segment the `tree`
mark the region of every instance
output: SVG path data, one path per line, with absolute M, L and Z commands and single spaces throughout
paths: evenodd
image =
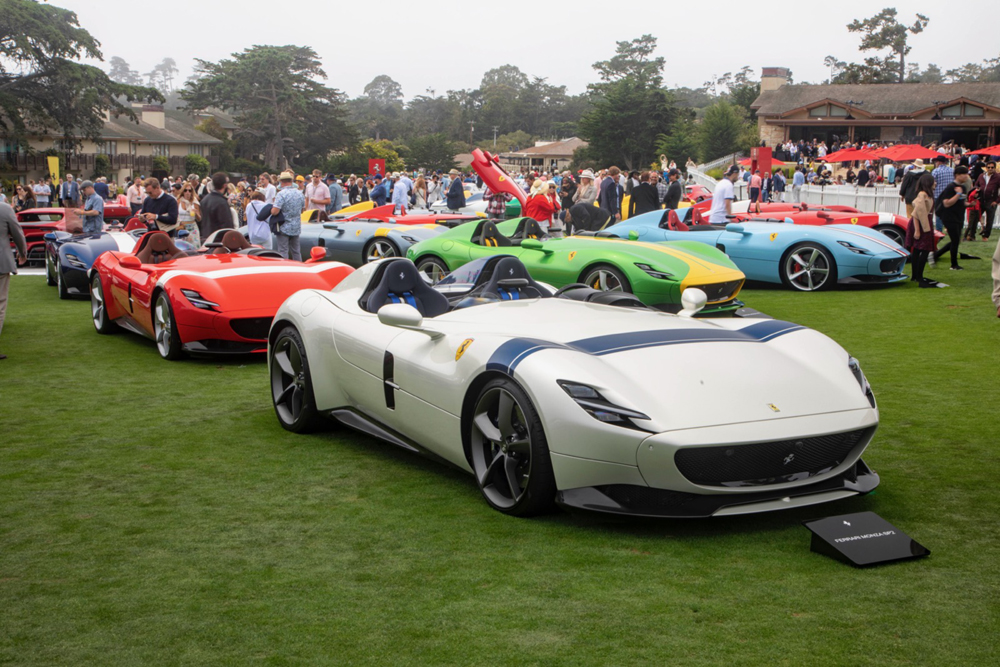
M 602 81 L 606 83 L 612 83 L 625 79 L 634 79 L 638 84 L 660 87 L 662 80 L 662 73 L 665 62 L 663 57 L 652 58 L 657 42 L 656 38 L 648 33 L 638 38 L 628 41 L 621 41 L 617 42 L 616 54 L 611 59 L 594 63 L 593 67 L 598 73 Z M 592 84 L 598 87 L 602 84 Z
M 28 132 L 25 118 L 31 121 L 31 132 L 58 131 L 67 144 L 77 143 L 80 137 L 97 140 L 104 125 L 105 113 L 139 122 L 127 102 L 163 100 L 157 91 L 113 81 L 101 69 L 74 61 L 85 57 L 102 61 L 100 45 L 79 23 L 75 12 L 30 0 L 3 0 L 0 16 L 0 131 L 10 140 L 24 146 Z
M 744 110 L 723 99 L 707 109 L 699 127 L 702 159 L 709 161 L 733 153 L 745 150 L 752 146 L 756 138 L 753 133 L 753 125 L 748 124 Z
M 208 175 L 211 169 L 209 161 L 204 157 L 200 155 L 191 153 L 185 156 L 185 170 L 186 174 L 195 174 L 203 178 Z
M 848 63 L 838 60 L 835 56 L 829 55 L 824 58 L 824 65 L 830 69 L 830 75 L 828 83 L 833 83 L 835 79 L 843 70 Z
M 238 171 L 235 168 L 235 152 L 236 142 L 229 137 L 228 133 L 221 125 L 215 117 L 209 117 L 194 127 L 200 131 L 222 141 L 221 147 L 217 149 L 219 158 L 219 169 L 222 171 Z M 192 173 L 189 169 L 188 173 Z
M 130 68 L 130 65 L 122 58 L 118 56 L 114 56 L 109 60 L 110 69 L 108 75 L 111 80 L 122 84 L 138 86 L 142 85 L 142 79 L 137 71 Z
M 890 55 L 880 58 L 866 58 L 867 67 L 882 68 L 895 72 L 893 78 L 899 83 L 904 83 L 906 75 L 906 66 L 905 59 L 912 47 L 908 43 L 909 36 L 921 33 L 930 21 L 926 16 L 917 13 L 915 22 L 910 26 L 902 25 L 897 19 L 897 10 L 893 8 L 885 8 L 878 15 L 862 20 L 855 20 L 846 26 L 849 31 L 863 34 L 860 46 L 861 51 L 876 51 L 889 48 Z
M 107 177 L 111 176 L 111 165 L 109 156 L 102 154 L 96 154 L 94 162 L 94 169 L 90 178 L 95 180 L 101 177 Z
M 347 125 L 342 93 L 316 81 L 327 77 L 311 47 L 289 46 L 254 46 L 217 63 L 196 59 L 197 79 L 188 81 L 182 95 L 189 108 L 197 110 L 214 107 L 234 112 L 239 127 L 235 136 L 253 140 L 268 167 L 283 168 L 287 166 L 289 158 L 327 156 L 333 151 L 346 148 L 353 142 L 354 134 Z
M 334 156 L 325 163 L 325 169 L 330 172 L 363 174 L 368 173 L 369 159 L 384 159 L 386 172 L 398 171 L 404 169 L 405 165 L 395 145 L 391 141 L 365 139 L 361 143 L 347 151 Z
M 379 75 L 365 86 L 363 96 L 348 102 L 350 120 L 365 134 L 377 140 L 396 135 L 400 117 L 403 111 L 402 90 L 398 83 L 386 75 Z
M 169 173 L 171 169 L 169 159 L 165 156 L 160 155 L 152 157 L 152 167 L 153 171 L 161 171 Z
M 698 163 L 700 152 L 700 145 L 697 126 L 691 119 L 683 119 L 674 124 L 669 134 L 659 134 L 657 138 L 656 149 L 658 155 L 663 154 L 678 165 L 686 164 L 689 158 Z
M 455 144 L 449 140 L 443 133 L 438 133 L 411 140 L 408 145 L 409 152 L 405 160 L 407 168 L 411 170 L 422 168 L 432 171 L 436 170 L 447 171 L 458 166 L 454 158 L 459 151 Z
M 534 137 L 523 131 L 519 130 L 513 132 L 501 135 L 497 137 L 495 149 L 492 152 L 499 154 L 518 150 L 533 146 L 535 141 Z
M 940 67 L 933 63 L 929 64 L 925 70 L 921 71 L 919 66 L 915 63 L 908 67 L 907 83 L 944 83 L 944 75 Z

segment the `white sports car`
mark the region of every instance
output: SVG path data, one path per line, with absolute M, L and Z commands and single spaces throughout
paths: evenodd
M 568 508 L 641 516 L 692 517 L 748 513 L 804 506 L 871 492 L 880 480 L 860 458 L 879 425 L 875 398 L 856 360 L 825 335 L 792 323 L 768 319 L 691 319 L 705 301 L 696 289 L 685 291 L 685 309 L 679 316 L 647 309 L 631 295 L 569 285 L 558 292 L 532 280 L 516 257 L 498 256 L 470 263 L 432 289 L 407 259 L 387 259 L 363 266 L 330 291 L 301 290 L 280 307 L 270 331 L 268 356 L 273 403 L 281 426 L 296 432 L 312 429 L 326 416 L 410 450 L 428 453 L 473 474 L 488 504 L 502 512 L 523 517 L 545 511 L 555 503 Z

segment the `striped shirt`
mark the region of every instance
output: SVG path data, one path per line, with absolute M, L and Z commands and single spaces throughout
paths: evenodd
M 932 172 L 935 181 L 934 194 L 935 201 L 949 184 L 954 181 L 954 171 L 952 167 L 943 164 L 935 168 Z

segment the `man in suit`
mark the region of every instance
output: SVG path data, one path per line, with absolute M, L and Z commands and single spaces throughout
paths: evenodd
M 64 208 L 77 208 L 80 203 L 80 195 L 79 184 L 74 179 L 72 174 L 67 173 L 65 180 L 59 189 L 59 197 Z
M 22 265 L 26 262 L 27 248 L 24 233 L 11 206 L 6 203 L 0 203 L 0 332 L 2 332 L 6 311 L 10 278 L 10 274 L 17 274 L 17 265 Z M 13 242 L 17 252 L 17 263 L 8 249 Z M 0 360 L 6 359 L 6 355 L 0 353 Z

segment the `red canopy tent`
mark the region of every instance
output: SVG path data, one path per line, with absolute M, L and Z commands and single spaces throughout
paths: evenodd
M 968 152 L 971 154 L 976 155 L 996 156 L 1000 156 L 1000 145 L 993 146 Z
M 930 160 L 941 154 L 938 152 L 916 144 L 901 144 L 880 149 L 876 151 L 877 156 L 882 159 L 887 159 L 896 162 L 909 162 L 917 159 Z
M 771 162 L 771 167 L 777 167 L 786 166 L 788 163 L 776 159 L 772 157 Z M 752 158 L 748 158 L 740 159 L 737 163 L 743 166 L 750 166 L 752 162 Z
M 828 162 L 848 162 L 868 160 L 876 160 L 880 158 L 874 151 L 859 149 L 844 149 L 829 154 L 819 159 Z

